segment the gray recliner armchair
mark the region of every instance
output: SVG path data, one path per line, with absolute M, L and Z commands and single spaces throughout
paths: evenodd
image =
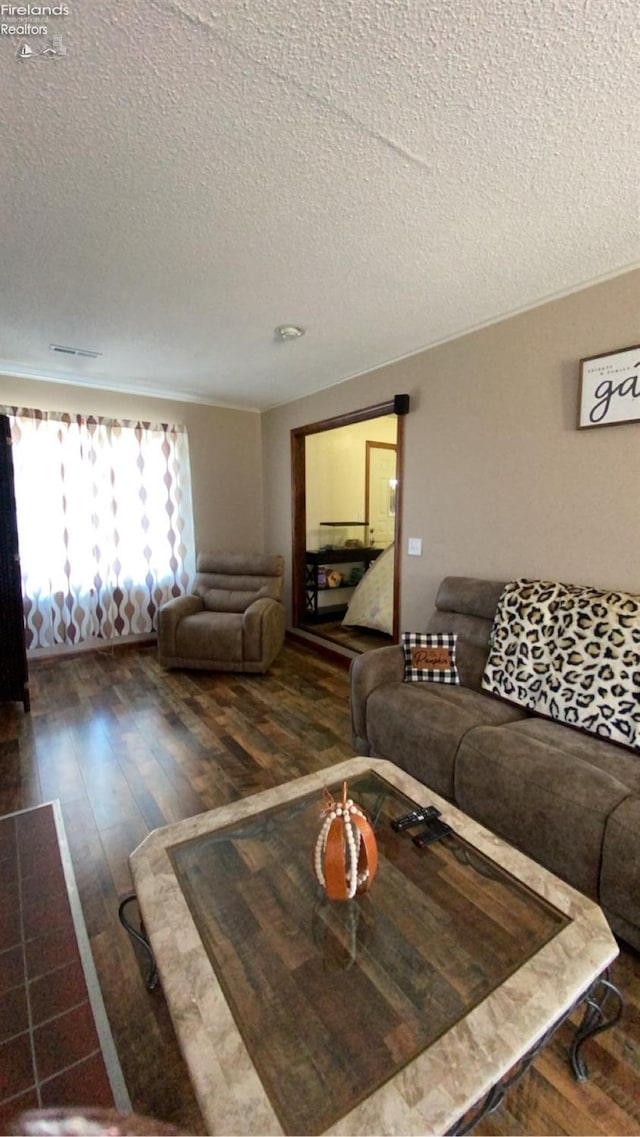
M 284 558 L 278 555 L 218 553 L 199 553 L 197 560 L 197 575 L 193 594 L 174 598 L 160 609 L 158 617 L 158 654 L 160 663 L 169 668 L 179 667 L 229 671 L 263 673 L 268 669 L 283 645 L 285 627 L 284 610 L 280 600 L 283 588 Z

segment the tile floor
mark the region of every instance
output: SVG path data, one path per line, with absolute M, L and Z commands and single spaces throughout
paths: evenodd
M 0 1133 L 6 1132 L 9 1119 L 22 1110 L 73 1105 L 113 1107 L 114 1097 L 101 1047 L 79 949 L 60 850 L 53 806 L 49 804 L 0 818 Z

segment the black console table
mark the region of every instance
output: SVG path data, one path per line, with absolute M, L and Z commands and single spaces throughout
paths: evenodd
M 319 607 L 318 600 L 319 594 L 323 592 L 339 593 L 346 589 L 353 589 L 356 584 L 345 582 L 332 588 L 326 584 L 319 583 L 319 570 L 324 569 L 330 571 L 333 567 L 347 564 L 356 565 L 363 565 L 365 571 L 376 558 L 383 552 L 383 548 L 367 547 L 344 548 L 307 551 L 305 558 L 305 618 L 311 620 L 334 619 L 343 616 L 348 606 L 345 602 Z

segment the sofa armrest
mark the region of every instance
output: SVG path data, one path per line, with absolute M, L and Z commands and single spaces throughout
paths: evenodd
M 283 645 L 285 630 L 285 620 L 283 604 L 271 598 L 260 598 L 248 606 L 243 615 L 243 657 L 246 661 L 262 664 L 265 672 L 273 661 Z
M 199 597 L 191 595 L 183 595 L 169 601 L 160 608 L 158 615 L 158 645 L 160 660 L 177 658 L 176 633 L 178 624 L 185 617 L 201 611 L 203 607 L 202 601 Z
M 371 693 L 381 684 L 391 682 L 402 682 L 404 675 L 404 654 L 401 645 L 392 645 L 364 653 L 353 660 L 350 669 L 350 699 L 352 734 L 352 744 L 355 751 L 361 754 L 369 754 L 366 726 L 366 704 Z

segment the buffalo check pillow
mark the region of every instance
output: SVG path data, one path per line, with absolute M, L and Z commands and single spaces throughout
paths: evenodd
M 446 633 L 422 633 L 404 632 L 401 637 L 405 663 L 404 682 L 420 681 L 439 682 L 449 684 L 460 684 L 459 676 L 456 665 L 456 647 L 457 635 Z

